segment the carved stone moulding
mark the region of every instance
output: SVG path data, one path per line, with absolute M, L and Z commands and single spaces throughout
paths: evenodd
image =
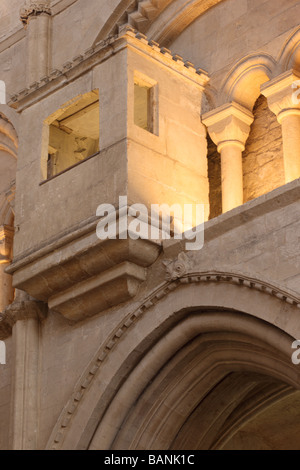
M 49 308 L 61 314 L 71 321 L 79 321 L 108 309 L 132 298 L 136 295 L 140 284 L 146 280 L 146 268 L 154 263 L 160 254 L 161 246 L 159 242 L 144 240 L 120 239 L 103 241 L 98 239 L 96 233 L 96 225 L 93 223 L 93 230 L 63 243 L 61 240 L 48 245 L 46 250 L 37 251 L 19 260 L 15 260 L 7 270 L 13 277 L 13 287 L 24 291 L 37 300 L 48 303 Z
M 11 336 L 13 327 L 18 321 L 25 320 L 32 318 L 42 321 L 46 318 L 47 314 L 47 306 L 42 302 L 37 301 L 21 291 L 16 291 L 16 297 L 13 303 L 6 308 L 4 312 L 0 314 L 0 340 L 4 340 Z
M 26 28 L 30 17 L 35 16 L 41 15 L 42 14 L 51 15 L 51 10 L 47 2 L 43 1 L 45 2 L 34 2 L 27 8 L 21 8 L 20 13 L 20 20 Z

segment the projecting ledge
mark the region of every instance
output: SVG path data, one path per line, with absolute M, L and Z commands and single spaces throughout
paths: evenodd
M 95 228 L 90 232 L 63 243 L 61 239 L 47 246 L 47 251 L 37 251 L 13 263 L 8 269 L 9 273 L 13 275 L 13 286 L 18 289 L 23 290 L 36 299 L 48 303 L 50 308 L 60 313 L 70 320 L 78 321 L 99 313 L 134 297 L 141 283 L 146 280 L 146 268 L 152 265 L 158 257 L 161 251 L 161 243 L 147 240 L 98 240 Z
M 49 308 L 60 313 L 70 320 L 74 321 L 78 321 L 96 314 L 128 300 L 136 295 L 139 287 L 142 282 L 146 280 L 146 269 L 131 263 L 126 262 L 100 274 L 73 286 L 73 287 L 50 298 L 48 302 Z

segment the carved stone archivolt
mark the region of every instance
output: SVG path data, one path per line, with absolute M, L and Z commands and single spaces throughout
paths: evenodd
M 198 284 L 202 283 L 215 284 L 221 283 L 230 285 L 235 285 L 259 291 L 268 296 L 272 296 L 283 302 L 300 309 L 300 297 L 295 293 L 291 291 L 282 289 L 266 280 L 259 280 L 254 277 L 236 272 L 214 271 L 197 271 L 197 267 L 193 265 L 190 253 L 180 253 L 177 259 L 163 261 L 163 264 L 166 269 L 167 282 L 165 282 L 152 292 L 133 312 L 129 313 L 115 329 L 100 348 L 79 382 L 76 387 L 59 420 L 54 429 L 48 444 L 48 449 L 58 450 L 62 445 L 63 441 L 71 422 L 72 418 L 95 378 L 99 373 L 104 363 L 124 336 L 130 332 L 141 318 L 153 307 L 163 299 L 182 286 L 189 284 Z

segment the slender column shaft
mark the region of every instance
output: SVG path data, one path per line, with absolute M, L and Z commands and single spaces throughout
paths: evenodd
M 262 94 L 267 97 L 269 107 L 273 113 L 277 116 L 278 121 L 282 127 L 283 153 L 285 177 L 285 182 L 288 183 L 296 179 L 300 178 L 300 108 L 299 89 L 300 77 L 299 73 L 293 70 L 290 70 L 278 76 L 266 83 L 261 88 Z
M 24 292 L 17 290 L 15 300 L 5 311 L 5 321 L 11 329 L 13 344 L 13 367 L 11 397 L 10 448 L 14 450 L 36 450 L 38 446 L 39 390 L 40 334 L 40 320 L 45 317 L 46 312 L 46 308 L 44 304 L 31 298 Z
M 50 2 L 49 0 L 41 0 L 37 2 L 32 1 L 23 8 L 21 9 L 20 14 L 22 21 L 27 30 L 27 87 L 49 74 L 50 64 L 51 15 Z
M 231 210 L 243 204 L 244 200 L 243 193 L 243 176 L 242 153 L 245 149 L 245 145 L 250 132 L 250 127 L 254 118 L 251 111 L 232 101 L 204 115 L 202 120 L 207 127 L 210 136 L 218 147 L 218 151 L 221 155 L 222 198 L 222 209 L 223 213 Z
M 29 85 L 47 75 L 49 71 L 49 46 L 50 24 L 50 16 L 47 14 L 43 14 L 39 16 L 34 16 L 29 19 L 28 30 L 28 62 L 27 81 Z
M 300 178 L 300 110 L 294 110 L 288 110 L 290 111 L 282 114 L 284 115 L 278 117 L 279 122 L 281 122 L 282 126 L 283 146 L 284 160 L 285 178 L 285 182 L 288 183 L 296 179 Z
M 37 450 L 38 427 L 38 377 L 39 355 L 39 323 L 37 318 L 29 318 L 29 319 L 17 321 L 12 330 L 15 358 L 14 366 L 13 387 L 12 427 L 11 433 L 12 441 L 12 450 Z
M 242 145 L 238 143 L 228 143 L 220 148 L 221 158 L 222 186 L 222 209 L 224 213 L 233 209 L 243 204 L 243 179 L 242 156 Z

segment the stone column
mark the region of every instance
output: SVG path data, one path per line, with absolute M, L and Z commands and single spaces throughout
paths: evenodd
M 288 183 L 300 177 L 300 94 L 293 85 L 297 81 L 299 81 L 300 77 L 292 71 L 288 71 L 263 85 L 261 89 L 262 93 L 268 100 L 269 109 L 277 116 L 278 121 L 282 127 L 283 149 L 285 177 L 285 182 Z
M 0 337 L 4 339 L 11 335 L 13 340 L 13 365 L 12 389 L 10 439 L 11 443 L 10 448 L 13 450 L 36 450 L 38 437 L 39 381 L 39 364 L 40 356 L 39 352 L 40 330 L 40 321 L 46 316 L 46 306 L 41 302 L 36 301 L 30 297 L 24 292 L 17 290 L 15 300 L 5 311 L 0 317 Z
M 218 147 L 218 151 L 221 155 L 222 191 L 222 203 L 223 213 L 243 204 L 243 178 L 242 153 L 245 149 L 245 144 L 250 132 L 250 127 L 253 121 L 253 116 L 251 112 L 238 104 L 233 102 L 220 107 L 204 115 L 202 120 L 208 129 L 209 135 Z
M 10 227 L 6 226 L 0 226 L 0 312 L 3 312 L 8 305 L 13 301 L 14 297 L 14 290 L 12 286 L 12 276 L 5 273 L 5 269 L 11 261 L 11 255 L 13 239 L 14 230 Z
M 21 20 L 27 29 L 27 85 L 29 86 L 49 74 L 50 60 L 50 33 L 51 19 L 50 0 L 40 0 L 37 2 L 31 1 L 28 7 L 21 9 L 20 16 L 21 16 Z

